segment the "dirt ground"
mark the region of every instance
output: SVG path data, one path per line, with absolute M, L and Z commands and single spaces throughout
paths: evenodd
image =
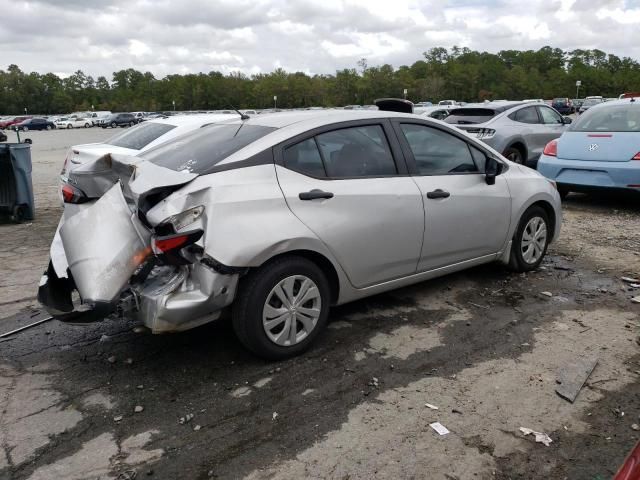
M 129 322 L 111 320 L 85 328 L 49 322 L 0 342 L 0 479 L 127 479 L 136 478 L 169 479 L 245 478 L 252 479 L 566 479 L 610 479 L 640 435 L 632 426 L 640 423 L 640 306 L 630 300 L 640 294 L 620 277 L 640 277 L 640 202 L 636 197 L 572 195 L 566 200 L 562 237 L 553 245 L 541 269 L 528 275 L 512 275 L 498 265 L 489 265 L 378 296 L 331 310 L 329 327 L 309 353 L 278 364 L 260 361 L 243 350 L 225 321 L 180 334 L 156 336 L 138 332 Z M 98 140 L 112 133 L 92 130 L 85 132 L 44 132 L 39 140 L 33 135 L 38 218 L 29 225 L 0 225 L 0 333 L 43 317 L 33 299 L 60 211 L 54 188 L 67 144 Z M 555 394 L 557 370 L 583 357 L 597 357 L 598 364 L 573 404 Z M 548 434 L 552 441 L 548 447 L 523 434 L 520 426 Z M 438 421 L 451 432 L 441 437 L 428 425 Z

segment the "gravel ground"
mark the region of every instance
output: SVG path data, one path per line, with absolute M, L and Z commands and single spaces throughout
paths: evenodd
M 49 479 L 130 478 L 135 471 L 139 478 L 360 479 L 382 478 L 477 479 L 609 479 L 640 436 L 631 426 L 640 422 L 640 305 L 630 302 L 639 293 L 619 278 L 640 275 L 640 204 L 635 197 L 571 195 L 565 203 L 563 231 L 540 270 L 527 275 L 512 275 L 498 265 L 488 265 L 392 292 L 331 310 L 329 328 L 309 353 L 278 364 L 259 361 L 240 347 L 226 320 L 180 334 L 157 336 L 137 332 L 129 322 L 111 320 L 85 328 L 50 322 L 0 342 L 0 479 Z M 68 145 L 101 140 L 113 132 L 92 129 L 85 131 L 32 133 L 37 219 L 29 225 L 0 225 L 0 282 L 1 332 L 43 317 L 33 299 L 60 211 L 56 190 L 57 176 Z M 573 405 L 555 394 L 557 370 L 582 356 L 597 356 L 597 366 Z M 521 426 L 548 434 L 553 441 L 548 447 L 519 432 Z M 428 424 L 440 421 L 451 433 L 440 437 Z

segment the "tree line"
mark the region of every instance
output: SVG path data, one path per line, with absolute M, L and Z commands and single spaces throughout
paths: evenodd
M 450 48 L 436 47 L 423 52 L 423 58 L 409 66 L 405 65 L 395 68 L 388 64 L 371 67 L 363 57 L 354 68 L 341 69 L 333 74 L 308 75 L 301 72 L 287 72 L 280 68 L 272 72 L 248 76 L 238 72 L 225 75 L 218 72 L 179 75 L 175 74 L 159 79 L 149 72 L 141 72 L 131 68 L 114 72 L 110 81 L 102 75 L 95 79 L 79 70 L 65 78 L 49 73 L 25 72 L 13 64 L 0 71 L 0 114 L 40 113 L 45 114 L 87 110 L 138 111 L 166 111 L 175 110 L 207 110 L 235 108 L 269 108 L 274 106 L 273 96 L 277 96 L 277 106 L 284 108 L 370 104 L 378 97 L 402 97 L 406 88 L 408 99 L 415 101 L 452 99 L 469 102 L 497 99 L 572 97 L 576 96 L 576 80 L 582 81 L 580 96 L 595 95 L 614 97 L 625 91 L 640 91 L 640 64 L 634 59 L 606 53 L 598 49 L 565 51 L 557 48 L 544 47 L 536 51 L 503 50 L 495 54 L 456 47 Z

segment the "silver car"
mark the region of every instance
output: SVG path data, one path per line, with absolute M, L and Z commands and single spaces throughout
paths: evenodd
M 505 102 L 501 101 L 462 107 L 451 110 L 444 121 L 464 130 L 492 147 L 513 162 L 525 165 L 534 166 L 548 142 L 561 136 L 567 125 L 572 122 L 571 118 L 561 116 L 556 110 L 542 103 Z
M 66 207 L 51 247 L 51 261 L 40 283 L 39 300 L 58 319 L 74 323 L 96 321 L 114 313 L 137 320 L 155 332 L 181 331 L 215 320 L 231 305 L 234 330 L 246 348 L 265 358 L 278 359 L 301 353 L 312 343 L 327 322 L 330 307 L 488 262 L 501 261 L 517 271 L 531 271 L 541 263 L 549 242 L 558 237 L 561 221 L 560 198 L 554 185 L 535 171 L 505 160 L 498 152 L 455 128 L 423 116 L 382 111 L 332 111 L 268 114 L 206 126 L 136 157 L 109 155 L 75 168 L 68 179 L 78 194 Z

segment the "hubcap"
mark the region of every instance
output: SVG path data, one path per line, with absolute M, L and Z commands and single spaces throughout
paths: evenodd
M 269 339 L 274 343 L 280 346 L 292 346 L 301 342 L 314 330 L 319 319 L 322 305 L 320 292 L 316 284 L 306 276 L 296 275 L 285 278 L 274 287 L 268 295 L 263 310 L 263 328 Z
M 547 227 L 544 219 L 536 216 L 530 219 L 525 228 L 522 236 L 521 247 L 522 256 L 525 262 L 529 264 L 534 264 L 540 259 L 544 252 L 547 240 Z

